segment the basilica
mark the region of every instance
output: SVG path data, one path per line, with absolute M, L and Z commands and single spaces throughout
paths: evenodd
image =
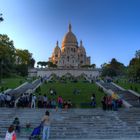
M 39 68 L 29 69 L 28 73 L 29 75 L 29 77 L 44 77 L 44 76 L 48 78 L 48 81 L 54 74 L 59 77 L 65 76 L 69 76 L 71 75 L 75 77 L 84 76 L 86 79 L 87 80 L 91 82 L 99 77 L 100 73 L 100 72 L 98 69 L 94 68 L 94 69 L 86 67 L 82 68 L 82 67 L 86 65 L 90 65 L 90 57 L 87 56 L 86 51 L 83 45 L 82 41 L 81 40 L 79 45 L 76 37 L 72 31 L 71 23 L 70 25 L 69 23 L 68 31 L 64 37 L 62 43 L 61 48 L 59 47 L 58 40 L 57 42 L 51 57 L 49 59 L 50 62 L 57 65 L 57 68 L 48 68 L 50 67 L 43 68 Z
M 87 57 L 85 48 L 84 47 L 82 41 L 80 41 L 80 45 L 78 45 L 78 42 L 76 37 L 72 31 L 72 27 L 70 23 L 69 25 L 68 32 L 66 34 L 63 39 L 62 44 L 60 49 L 59 45 L 57 40 L 57 42 L 51 57 L 50 56 L 49 61 L 53 63 L 54 64 L 56 64 L 58 68 L 71 69 L 76 68 L 80 68 L 85 65 L 90 65 L 90 57 Z

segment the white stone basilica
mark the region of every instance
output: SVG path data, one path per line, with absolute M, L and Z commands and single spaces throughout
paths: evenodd
M 29 69 L 29 75 L 30 77 L 39 76 L 44 77 L 44 76 L 49 78 L 50 77 L 54 74 L 60 77 L 65 76 L 63 75 L 67 76 L 71 75 L 75 77 L 81 76 L 81 75 L 91 82 L 93 80 L 97 79 L 100 74 L 100 72 L 98 69 L 85 67 L 83 68 L 82 66 L 86 65 L 90 65 L 90 57 L 87 57 L 85 48 L 83 46 L 82 41 L 80 41 L 80 45 L 78 46 L 77 38 L 76 37 L 72 32 L 71 28 L 71 24 L 69 24 L 69 30 L 67 34 L 65 35 L 63 40 L 62 43 L 61 50 L 58 44 L 58 40 L 57 42 L 51 57 L 49 59 L 50 62 L 57 65 L 57 68 L 39 68 Z
M 72 28 L 70 23 L 69 25 L 69 29 L 68 34 L 67 32 L 63 39 L 61 49 L 60 48 L 58 44 L 58 40 L 57 42 L 51 57 L 50 56 L 49 61 L 58 66 L 58 68 L 65 68 L 69 69 L 74 68 L 79 68 L 84 65 L 90 65 L 90 57 L 88 57 L 86 56 L 86 52 L 84 47 L 82 43 L 82 41 L 80 41 L 80 46 L 78 46 L 77 38 L 76 37 L 73 33 L 71 28 Z

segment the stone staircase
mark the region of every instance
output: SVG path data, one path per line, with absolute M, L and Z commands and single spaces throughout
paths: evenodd
M 101 82 L 102 81 L 99 82 L 104 88 L 109 89 L 110 89 L 116 93 L 123 99 L 133 106 L 134 107 L 140 107 L 140 103 L 138 101 L 138 97 L 130 92 L 131 91 L 126 90 L 122 90 L 117 87 L 111 83 Z
M 79 139 L 83 138 L 88 139 L 94 138 L 95 139 L 100 139 L 127 138 L 140 138 L 140 109 L 138 108 L 125 109 L 123 108 L 116 112 L 112 111 L 104 111 L 99 108 L 95 109 L 71 109 L 66 112 L 59 110 L 57 112 L 54 110 L 49 110 L 50 112 L 51 123 L 50 134 L 50 139 Z M 19 117 L 21 124 L 21 131 L 20 135 L 17 135 L 18 139 L 23 138 L 28 139 L 29 136 L 34 127 L 36 127 L 39 125 L 40 121 L 46 110 L 44 109 L 34 109 L 26 108 L 22 109 L 10 108 L 0 108 L 0 138 L 3 138 L 8 127 L 11 124 L 15 117 Z M 26 131 L 25 126 L 26 122 L 30 122 L 31 124 L 31 128 L 33 128 L 29 131 Z
M 41 83 L 41 79 L 37 79 L 31 83 L 26 82 L 26 83 L 21 86 L 17 87 L 19 88 L 12 89 L 7 92 L 6 93 L 6 94 L 13 95 L 14 95 L 16 99 L 22 95 L 24 93 L 29 90 L 33 90 L 34 89 Z

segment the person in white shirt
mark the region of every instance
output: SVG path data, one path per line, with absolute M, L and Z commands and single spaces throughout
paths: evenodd
M 36 98 L 35 93 L 32 97 L 31 106 L 31 108 L 35 108 L 36 106 Z
M 16 134 L 14 130 L 14 126 L 12 125 L 11 124 L 6 133 L 5 140 L 16 140 Z

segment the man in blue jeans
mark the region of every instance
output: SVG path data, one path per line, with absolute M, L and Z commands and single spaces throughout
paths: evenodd
M 43 140 L 48 140 L 49 136 L 50 128 L 50 122 L 49 113 L 47 110 L 46 112 L 42 119 L 43 127 Z

